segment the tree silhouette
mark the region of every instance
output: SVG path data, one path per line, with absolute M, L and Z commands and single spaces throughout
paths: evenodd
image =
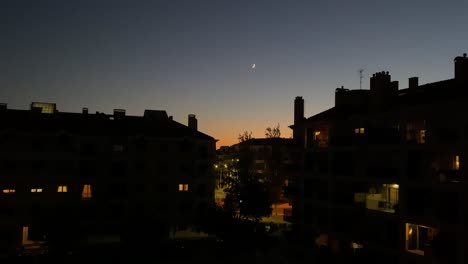
M 280 130 L 280 126 L 278 123 L 277 126 L 272 128 L 271 127 L 267 127 L 265 130 L 265 134 L 266 138 L 280 138 L 281 134 Z
M 244 131 L 243 133 L 238 135 L 238 138 L 239 142 L 243 142 L 249 140 L 253 138 L 252 136 L 252 132 Z
M 239 161 L 236 165 L 231 176 L 226 179 L 225 183 L 227 187 L 225 188 L 226 196 L 224 203 L 224 210 L 234 215 L 237 215 L 242 218 L 251 219 L 258 221 L 261 217 L 271 215 L 271 204 L 268 188 L 265 182 L 255 174 L 253 154 L 248 150 L 244 150 L 240 152 Z

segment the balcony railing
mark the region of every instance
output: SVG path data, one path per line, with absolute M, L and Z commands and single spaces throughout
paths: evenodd
M 375 210 L 389 213 L 393 213 L 397 212 L 399 208 L 399 204 L 398 201 L 389 201 L 384 198 L 382 198 L 382 194 L 378 193 L 376 194 L 360 193 L 356 193 L 355 196 L 355 203 L 357 206 L 364 207 L 371 210 Z

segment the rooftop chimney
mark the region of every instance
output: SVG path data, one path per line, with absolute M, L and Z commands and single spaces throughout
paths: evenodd
M 189 114 L 188 117 L 188 127 L 192 129 L 197 130 L 197 122 L 196 115 L 192 114 Z
M 458 56 L 454 59 L 455 69 L 455 79 L 460 80 L 467 81 L 468 79 L 468 61 L 467 54 L 465 53 L 463 53 L 463 57 L 459 56 Z
M 304 118 L 304 100 L 302 97 L 298 96 L 295 98 L 294 107 L 294 124 L 297 124 L 301 122 Z
M 82 108 L 82 113 L 84 114 L 88 114 L 88 108 Z
M 7 108 L 7 104 L 5 103 L 0 103 L 0 110 L 6 110 Z
M 409 89 L 413 89 L 418 87 L 418 77 L 412 77 L 408 79 L 408 87 Z

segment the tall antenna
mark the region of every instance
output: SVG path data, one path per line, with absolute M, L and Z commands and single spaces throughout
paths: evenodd
M 364 69 L 361 68 L 357 71 L 359 72 L 360 84 L 360 89 L 362 89 L 362 87 L 363 73 Z

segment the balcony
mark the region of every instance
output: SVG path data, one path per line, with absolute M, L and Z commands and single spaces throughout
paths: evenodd
M 384 184 L 380 187 L 371 187 L 368 193 L 354 193 L 354 201 L 357 206 L 365 207 L 367 209 L 380 211 L 388 213 L 396 213 L 398 210 L 399 201 L 398 196 L 398 188 L 399 188 L 398 184 Z
M 458 183 L 461 181 L 462 177 L 462 176 L 459 170 L 452 169 L 450 170 L 439 170 L 438 175 L 438 179 L 440 182 L 441 183 Z
M 438 230 L 434 228 L 425 226 L 407 223 L 405 225 L 406 232 L 405 239 L 405 248 L 407 252 L 419 255 L 424 256 L 426 251 L 428 251 L 431 247 L 432 242 L 438 232 Z

